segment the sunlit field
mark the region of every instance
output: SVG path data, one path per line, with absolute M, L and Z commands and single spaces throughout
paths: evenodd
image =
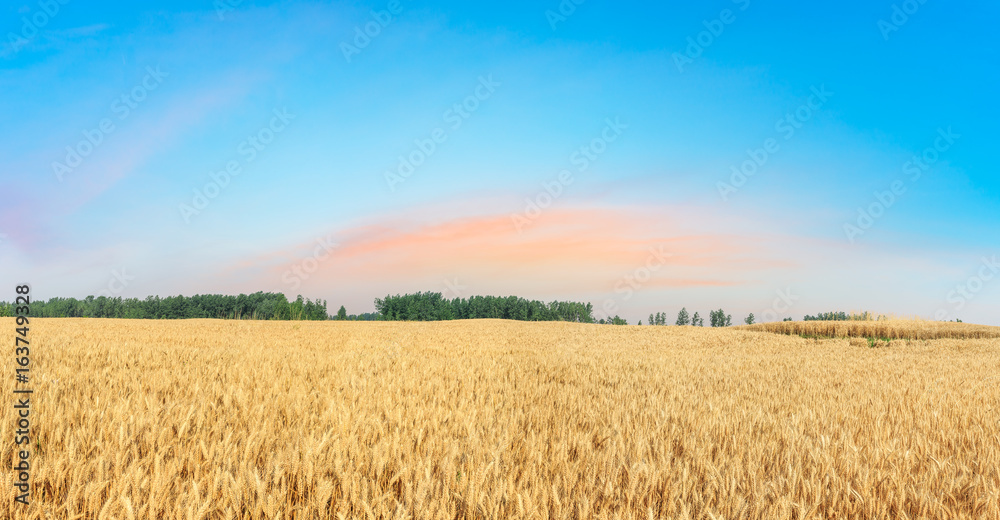
M 693 519 L 908 518 L 1000 518 L 1000 342 L 995 329 L 963 339 L 897 339 L 871 346 L 862 338 L 812 339 L 755 330 L 514 322 L 487 320 L 428 323 L 188 321 L 53 319 L 32 321 L 32 505 L 15 505 L 12 471 L 3 471 L 1 518 L 689 518 Z M 13 354 L 3 357 L 2 459 L 9 469 L 15 456 Z M 14 319 L 0 319 L 13 342 Z
M 774 322 L 737 327 L 744 330 L 764 331 L 776 333 L 821 338 L 870 338 L 884 341 L 898 339 L 912 340 L 917 339 L 922 340 L 952 338 L 957 339 L 1000 339 L 1000 327 L 985 326 L 961 323 L 938 322 L 919 320 L 889 319 L 887 320 L 779 322 Z

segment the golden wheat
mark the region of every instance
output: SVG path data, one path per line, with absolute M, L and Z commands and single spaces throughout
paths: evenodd
M 922 340 L 950 338 L 957 339 L 1000 339 L 1000 327 L 996 327 L 959 323 L 928 321 L 916 319 L 881 319 L 862 321 L 815 321 L 793 322 L 773 322 L 735 327 L 742 330 L 763 331 L 782 334 L 832 338 L 861 338 Z
M 859 340 L 813 340 L 749 330 L 476 321 L 429 323 L 170 321 L 53 319 L 32 321 L 33 410 L 32 506 L 15 505 L 12 471 L 3 472 L 1 518 L 471 518 L 790 518 L 1000 518 L 1000 341 L 993 339 L 898 341 L 874 350 Z M 13 356 L 4 357 L 0 389 L 11 403 L 2 403 L 2 463 L 14 461 Z

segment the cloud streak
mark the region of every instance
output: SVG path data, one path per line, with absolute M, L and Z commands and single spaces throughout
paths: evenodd
M 508 291 L 524 290 L 534 293 L 549 289 L 604 292 L 622 273 L 642 264 L 653 249 L 670 252 L 666 265 L 648 285 L 652 288 L 719 287 L 745 284 L 749 273 L 790 266 L 788 259 L 774 258 L 754 238 L 727 234 L 693 234 L 651 218 L 648 213 L 621 208 L 579 208 L 551 211 L 528 232 L 520 233 L 511 225 L 508 214 L 489 214 L 421 221 L 413 216 L 400 216 L 333 231 L 330 235 L 338 245 L 306 282 L 314 291 L 334 291 L 382 285 L 391 282 L 400 288 L 415 288 L 414 281 L 459 277 L 485 287 L 506 287 Z M 303 258 L 315 246 L 313 241 L 239 262 L 221 275 L 256 278 L 269 287 L 287 270 L 289 264 Z

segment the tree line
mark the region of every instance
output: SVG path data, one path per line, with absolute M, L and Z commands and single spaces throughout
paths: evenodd
M 289 301 L 283 293 L 258 292 L 253 294 L 225 295 L 206 295 L 158 297 L 150 296 L 144 299 L 98 296 L 89 296 L 83 299 L 54 297 L 48 300 L 35 300 L 30 303 L 31 317 L 78 317 L 144 319 L 178 319 L 201 318 L 270 320 L 329 320 L 325 299 L 308 300 L 299 295 L 294 301 Z M 14 304 L 0 302 L 0 316 L 9 317 L 15 314 Z
M 616 319 L 624 325 L 624 320 L 617 317 L 611 320 L 594 320 L 592 304 L 566 301 L 554 301 L 547 304 L 537 300 L 529 300 L 514 296 L 499 297 L 495 296 L 473 296 L 469 298 L 444 298 L 440 292 L 420 292 L 412 294 L 388 296 L 375 299 L 376 312 L 384 321 L 429 321 L 463 319 L 504 319 L 526 321 L 563 321 L 583 323 L 593 323 L 610 322 Z
M 696 311 L 692 317 L 685 307 L 680 310 L 673 325 L 682 326 L 704 326 L 705 322 L 703 317 Z M 710 311 L 710 327 L 724 327 L 731 326 L 732 322 L 732 316 L 727 314 L 721 309 Z M 648 324 L 659 326 L 667 325 L 667 313 L 663 312 L 654 313 L 649 315 Z M 755 323 L 753 313 L 744 321 L 749 324 Z M 640 320 L 639 325 L 643 325 Z
M 595 320 L 592 304 L 566 301 L 545 302 L 513 296 L 477 296 L 448 299 L 438 292 L 421 292 L 375 299 L 376 313 L 348 314 L 342 305 L 335 316 L 327 315 L 327 300 L 302 298 L 301 294 L 291 302 L 283 293 L 257 292 L 252 294 L 227 295 L 211 294 L 206 295 L 133 298 L 90 296 L 82 299 L 54 297 L 48 300 L 36 300 L 31 303 L 31 315 L 38 317 L 79 317 L 145 319 L 186 319 L 193 318 L 281 320 L 410 321 L 428 321 L 489 318 L 528 321 L 562 321 L 584 323 L 627 325 L 627 320 L 617 316 Z M 805 315 L 804 321 L 871 321 L 885 318 L 868 312 L 850 313 L 841 311 Z M 686 308 L 681 308 L 673 325 L 705 326 L 705 320 L 698 311 L 691 316 Z M 732 316 L 720 309 L 709 311 L 710 327 L 727 327 L 732 325 Z M 649 314 L 648 325 L 668 325 L 668 319 L 666 311 Z M 0 317 L 15 316 L 14 304 L 0 301 Z M 756 323 L 752 312 L 743 322 L 749 324 Z
M 345 321 L 377 321 L 381 320 L 381 316 L 377 312 L 373 313 L 351 314 L 352 315 L 347 314 L 346 308 L 342 305 L 335 316 L 331 316 L 331 319 Z

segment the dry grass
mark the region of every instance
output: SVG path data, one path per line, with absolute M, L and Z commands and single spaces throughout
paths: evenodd
M 1 518 L 828 518 L 1000 518 L 1000 340 L 893 341 L 888 348 L 870 349 L 842 340 L 812 340 L 750 331 L 671 327 L 625 327 L 491 321 L 428 323 L 368 323 L 63 320 L 33 321 L 35 401 L 33 412 L 42 451 L 33 462 L 34 504 L 27 510 L 14 507 L 11 471 L 3 472 Z M 12 355 L 6 355 L 0 389 L 11 403 L 2 405 L 2 464 L 12 461 Z M 13 320 L 2 319 L 0 325 L 12 331 Z
M 738 329 L 814 337 L 839 338 L 875 338 L 919 340 L 942 339 L 1000 339 L 1000 327 L 997 327 L 960 323 L 928 321 L 911 319 L 890 319 L 873 321 L 828 321 L 774 322 L 739 326 Z

